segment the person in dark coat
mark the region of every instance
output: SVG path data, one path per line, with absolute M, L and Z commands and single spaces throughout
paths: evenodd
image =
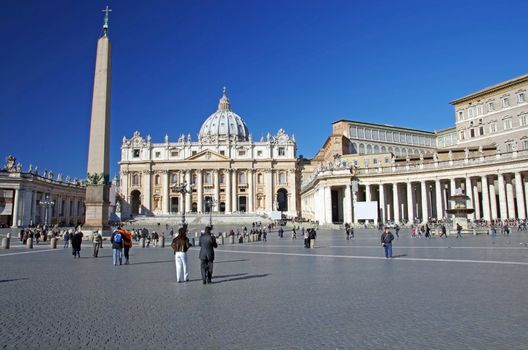
M 217 248 L 216 238 L 211 234 L 211 226 L 206 226 L 204 234 L 200 238 L 199 243 L 200 247 L 199 258 L 201 261 L 201 272 L 203 284 L 212 283 L 213 266 L 214 256 L 214 248 Z
M 72 253 L 74 257 L 74 258 L 79 257 L 80 259 L 80 255 L 82 240 L 83 235 L 82 232 L 78 231 L 73 235 L 72 241 L 71 239 L 72 249 Z

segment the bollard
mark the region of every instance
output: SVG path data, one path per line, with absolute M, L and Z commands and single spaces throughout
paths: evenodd
M 141 238 L 141 247 L 144 248 L 145 248 L 145 238 Z
M 231 235 L 231 244 L 234 244 L 235 243 L 235 239 L 234 235 Z
M 311 249 L 315 248 L 315 239 L 310 239 L 310 247 Z
M 33 249 L 33 240 L 30 236 L 27 240 L 27 245 L 26 243 L 27 248 L 32 249 Z
M 221 236 L 221 245 L 224 245 L 224 236 Z
M 10 247 L 10 238 L 5 237 L 5 238 L 2 239 L 2 249 L 9 249 Z
M 198 232 L 195 232 L 195 238 L 199 237 L 198 236 Z
M 56 249 L 57 247 L 57 238 L 54 237 L 50 239 L 50 245 L 52 249 Z
M 164 248 L 165 246 L 165 237 L 163 236 L 161 236 L 160 240 L 160 244 L 161 248 Z
M 227 232 L 223 232 L 223 238 L 227 238 Z
M 195 246 L 195 240 L 194 236 L 191 240 L 192 247 L 193 246 Z

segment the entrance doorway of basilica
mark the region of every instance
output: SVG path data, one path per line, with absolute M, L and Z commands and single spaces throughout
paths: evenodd
M 343 210 L 343 205 L 344 189 L 332 189 L 331 191 L 332 213 L 332 223 L 339 224 L 343 223 L 344 219 Z
M 219 209 L 221 213 L 225 213 L 225 202 L 221 202 L 219 208 Z
M 139 215 L 140 211 L 141 201 L 141 195 L 140 191 L 136 190 L 135 190 L 131 192 L 131 211 L 132 215 Z
M 239 212 L 244 212 L 244 214 L 247 210 L 246 205 L 247 201 L 247 197 L 245 196 L 239 196 L 238 199 L 238 208 Z
M 171 213 L 177 213 L 179 210 L 179 199 L 176 197 L 171 197 L 170 210 Z
M 284 211 L 288 211 L 288 193 L 286 189 L 282 188 L 277 191 L 277 210 L 282 212 Z

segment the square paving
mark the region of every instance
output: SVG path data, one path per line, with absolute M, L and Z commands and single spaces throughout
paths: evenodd
M 374 230 L 356 230 L 356 237 L 348 242 L 341 231 L 319 230 L 315 249 L 304 249 L 302 239 L 278 238 L 275 232 L 267 236 L 269 241 L 218 246 L 212 285 L 201 285 L 197 246 L 188 251 L 191 282 L 176 284 L 174 259 L 171 248 L 140 248 L 136 245 L 131 251 L 131 265 L 113 267 L 110 246 L 106 241 L 98 259 L 91 258 L 91 245 L 84 241 L 80 259 L 73 259 L 70 249 L 63 249 L 61 243 L 54 251 L 45 244 L 29 251 L 13 238 L 11 250 L 0 250 L 0 297 L 1 313 L 0 344 L 5 348 L 91 348 L 266 349 L 527 349 L 528 304 L 526 300 L 528 283 L 528 232 L 516 232 L 504 237 L 472 236 L 427 239 L 412 238 L 403 229 L 394 244 L 394 259 L 385 259 L 379 243 L 379 232 Z

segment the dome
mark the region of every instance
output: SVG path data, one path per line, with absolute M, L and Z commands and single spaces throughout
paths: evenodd
M 231 110 L 231 106 L 228 98 L 226 94 L 226 89 L 224 88 L 222 97 L 220 98 L 217 111 L 210 115 L 203 124 L 199 133 L 199 137 L 200 141 L 207 142 L 225 141 L 229 140 L 234 141 L 249 141 L 249 132 L 247 127 L 242 118 Z

